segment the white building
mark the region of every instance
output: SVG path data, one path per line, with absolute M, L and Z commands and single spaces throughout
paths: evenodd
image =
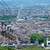
M 46 41 L 48 43 L 46 44 L 49 48 L 50 46 L 50 41 L 48 37 Z

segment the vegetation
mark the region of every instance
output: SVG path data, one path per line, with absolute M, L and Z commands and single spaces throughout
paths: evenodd
M 14 16 L 0 16 L 0 20 L 10 20 L 14 19 Z
M 34 46 L 30 46 L 32 47 L 23 48 L 20 50 L 45 50 L 45 49 L 40 47 Z
M 44 44 L 45 48 L 47 43 L 46 38 L 45 37 Z
M 42 43 L 43 43 L 45 39 L 43 35 L 44 34 L 36 33 L 34 34 L 32 34 L 31 37 L 31 43 L 34 43 L 32 42 L 38 41 L 40 45 Z
M 0 45 L 0 50 L 17 50 L 15 48 L 7 47 L 1 47 Z
M 23 48 L 19 49 L 19 50 L 46 50 L 44 48 L 38 47 L 37 46 L 30 46 L 30 47 L 26 47 L 26 48 L 23 47 Z M 16 50 L 15 48 L 11 48 L 11 47 L 2 47 L 0 46 L 0 50 Z M 17 50 L 18 50 L 18 49 Z

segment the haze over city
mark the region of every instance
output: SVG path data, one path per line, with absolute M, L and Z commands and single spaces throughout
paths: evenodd
M 12 0 L 14 1 L 10 0 L 3 0 L 10 6 L 14 6 L 12 7 L 16 6 L 20 6 L 22 4 L 25 8 L 25 6 L 29 6 L 40 5 L 44 5 L 45 6 L 50 5 L 50 0 Z M 0 0 L 1 3 L 3 1 L 1 0 Z

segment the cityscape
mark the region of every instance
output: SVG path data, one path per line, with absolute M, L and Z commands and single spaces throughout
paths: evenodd
M 39 2 L 35 2 L 35 0 L 31 1 L 33 0 L 27 1 L 23 0 L 25 1 L 21 0 L 17 1 L 16 0 L 12 1 L 13 0 L 6 0 L 8 1 L 4 0 L 0 0 L 0 50 L 50 50 L 50 7 L 49 0 L 44 1 L 46 0 L 43 1 L 43 0 L 42 1 L 38 0 L 40 1 L 36 0 L 37 1 Z M 37 3 L 35 5 L 32 3 Z

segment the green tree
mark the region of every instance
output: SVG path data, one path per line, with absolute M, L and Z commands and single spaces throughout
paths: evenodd
M 37 33 L 33 34 L 31 36 L 31 42 L 38 41 L 39 43 L 40 44 L 44 42 L 44 38 L 43 34 Z

